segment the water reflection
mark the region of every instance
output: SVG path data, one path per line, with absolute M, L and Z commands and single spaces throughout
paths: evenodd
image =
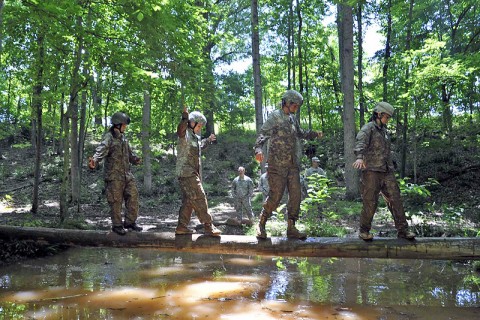
M 474 281 L 464 281 L 467 277 L 478 279 L 469 266 L 459 263 L 444 261 L 416 260 L 295 258 L 269 258 L 163 252 L 153 249 L 75 248 L 54 257 L 27 261 L 0 269 L 0 319 L 256 319 L 433 319 L 480 319 L 480 290 Z

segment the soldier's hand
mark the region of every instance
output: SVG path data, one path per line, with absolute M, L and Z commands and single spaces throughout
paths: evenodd
M 96 163 L 94 159 L 92 158 L 94 157 L 89 157 L 88 160 L 88 165 L 91 170 L 95 169 L 96 165 Z
M 208 142 L 211 143 L 215 142 L 216 141 L 216 137 L 215 134 L 212 133 L 207 139 Z
M 356 169 L 365 169 L 366 167 L 366 165 L 363 159 L 357 159 L 353 164 L 352 166 Z
M 255 156 L 256 161 L 258 161 L 260 163 L 263 161 L 264 157 L 262 152 L 258 152 Z

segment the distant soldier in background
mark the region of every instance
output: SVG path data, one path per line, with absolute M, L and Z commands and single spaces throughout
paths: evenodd
M 204 234 L 217 237 L 221 235 L 221 231 L 213 225 L 212 218 L 208 211 L 208 207 L 206 195 L 204 191 L 201 179 L 201 150 L 216 141 L 216 136 L 212 133 L 208 138 L 202 139 L 200 135 L 203 127 L 207 121 L 204 115 L 197 111 L 189 113 L 186 107 L 184 108 L 180 122 L 177 128 L 178 143 L 177 150 L 177 154 L 176 173 L 182 194 L 182 204 L 179 213 L 178 223 L 175 232 L 178 235 L 191 234 L 195 232 L 188 227 L 193 210 L 204 227 Z
M 308 168 L 305 173 L 305 179 L 307 179 L 307 178 L 315 173 L 321 176 L 326 176 L 326 172 L 319 166 L 320 161 L 318 157 L 317 158 L 316 156 L 311 159 L 311 167 Z
M 354 150 L 357 159 L 353 164 L 354 169 L 362 169 L 361 178 L 361 188 L 363 204 L 360 220 L 360 228 L 359 237 L 365 241 L 372 240 L 373 236 L 370 232 L 372 222 L 378 203 L 380 193 L 382 194 L 393 217 L 397 231 L 397 237 L 412 240 L 415 238 L 415 234 L 409 231 L 398 183 L 395 177 L 393 161 L 391 155 L 391 144 L 386 126 L 388 122 L 394 113 L 394 108 L 388 102 L 379 102 L 375 107 L 370 121 L 361 128 L 356 137 L 356 144 Z
M 266 163 L 265 166 L 265 172 L 260 176 L 259 181 L 258 188 L 261 193 L 262 193 L 263 199 L 263 203 L 265 202 L 268 196 L 269 191 L 268 176 L 268 163 Z
M 105 159 L 105 181 L 107 201 L 110 207 L 110 213 L 112 221 L 112 231 L 120 235 L 126 235 L 126 230 L 138 231 L 142 231 L 142 228 L 136 224 L 139 209 L 138 192 L 135 179 L 130 169 L 130 164 L 140 164 L 142 160 L 133 153 L 124 134 L 131 119 L 123 112 L 115 112 L 111 118 L 111 128 L 104 136 L 103 140 L 96 149 L 95 155 L 89 158 L 89 168 L 93 170 L 99 162 Z M 125 211 L 125 220 L 122 224 L 122 204 L 125 200 L 126 213 Z
M 287 213 L 288 217 L 287 238 L 305 239 L 306 235 L 298 230 L 294 225 L 299 216 L 301 197 L 300 172 L 300 161 L 303 151 L 301 139 L 307 139 L 312 140 L 322 136 L 322 132 L 306 131 L 302 130 L 295 114 L 303 102 L 303 98 L 301 94 L 294 90 L 287 90 L 282 96 L 281 105 L 281 109 L 273 111 L 263 125 L 261 129 L 255 145 L 255 157 L 258 162 L 262 162 L 264 158 L 262 150 L 263 145 L 268 141 L 269 144 L 268 157 L 267 161 L 269 165 L 268 179 L 270 188 L 269 194 L 263 206 L 258 227 L 257 237 L 264 240 L 267 236 L 265 226 L 267 221 L 271 216 L 273 211 L 277 209 L 286 187 L 288 191 Z
M 249 177 L 245 175 L 245 168 L 241 166 L 238 169 L 238 176 L 233 180 L 232 185 L 232 193 L 234 200 L 234 204 L 237 216 L 237 220 L 241 223 L 245 222 L 246 225 L 251 226 L 253 223 L 253 213 L 251 203 L 251 197 L 253 196 L 254 186 L 253 181 Z M 248 218 L 248 219 L 243 220 L 243 216 L 244 212 Z

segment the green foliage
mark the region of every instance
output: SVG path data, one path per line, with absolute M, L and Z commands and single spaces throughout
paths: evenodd
M 314 174 L 308 177 L 307 188 L 308 196 L 302 201 L 301 206 L 302 224 L 303 222 L 306 226 L 307 233 L 312 236 L 344 236 L 347 232 L 345 228 L 340 223 L 341 216 L 337 213 L 326 206 L 327 201 L 331 198 L 332 194 L 339 191 L 339 188 L 333 186 L 333 181 L 328 178 L 315 174 Z

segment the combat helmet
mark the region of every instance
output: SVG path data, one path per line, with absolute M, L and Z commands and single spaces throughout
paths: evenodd
M 378 102 L 374 109 L 374 112 L 381 113 L 386 113 L 391 116 L 393 116 L 394 112 L 394 110 L 393 106 L 386 102 Z
M 286 104 L 287 103 L 294 103 L 300 106 L 303 104 L 303 99 L 302 95 L 298 92 L 294 90 L 286 90 L 282 96 L 282 105 Z
M 200 112 L 198 111 L 194 111 L 190 113 L 189 114 L 188 120 L 202 125 L 206 125 L 207 121 L 206 117 Z
M 128 124 L 126 125 L 130 124 L 130 117 L 125 114 L 126 113 L 121 112 L 117 112 L 113 114 L 111 118 L 111 124 L 113 125 Z

